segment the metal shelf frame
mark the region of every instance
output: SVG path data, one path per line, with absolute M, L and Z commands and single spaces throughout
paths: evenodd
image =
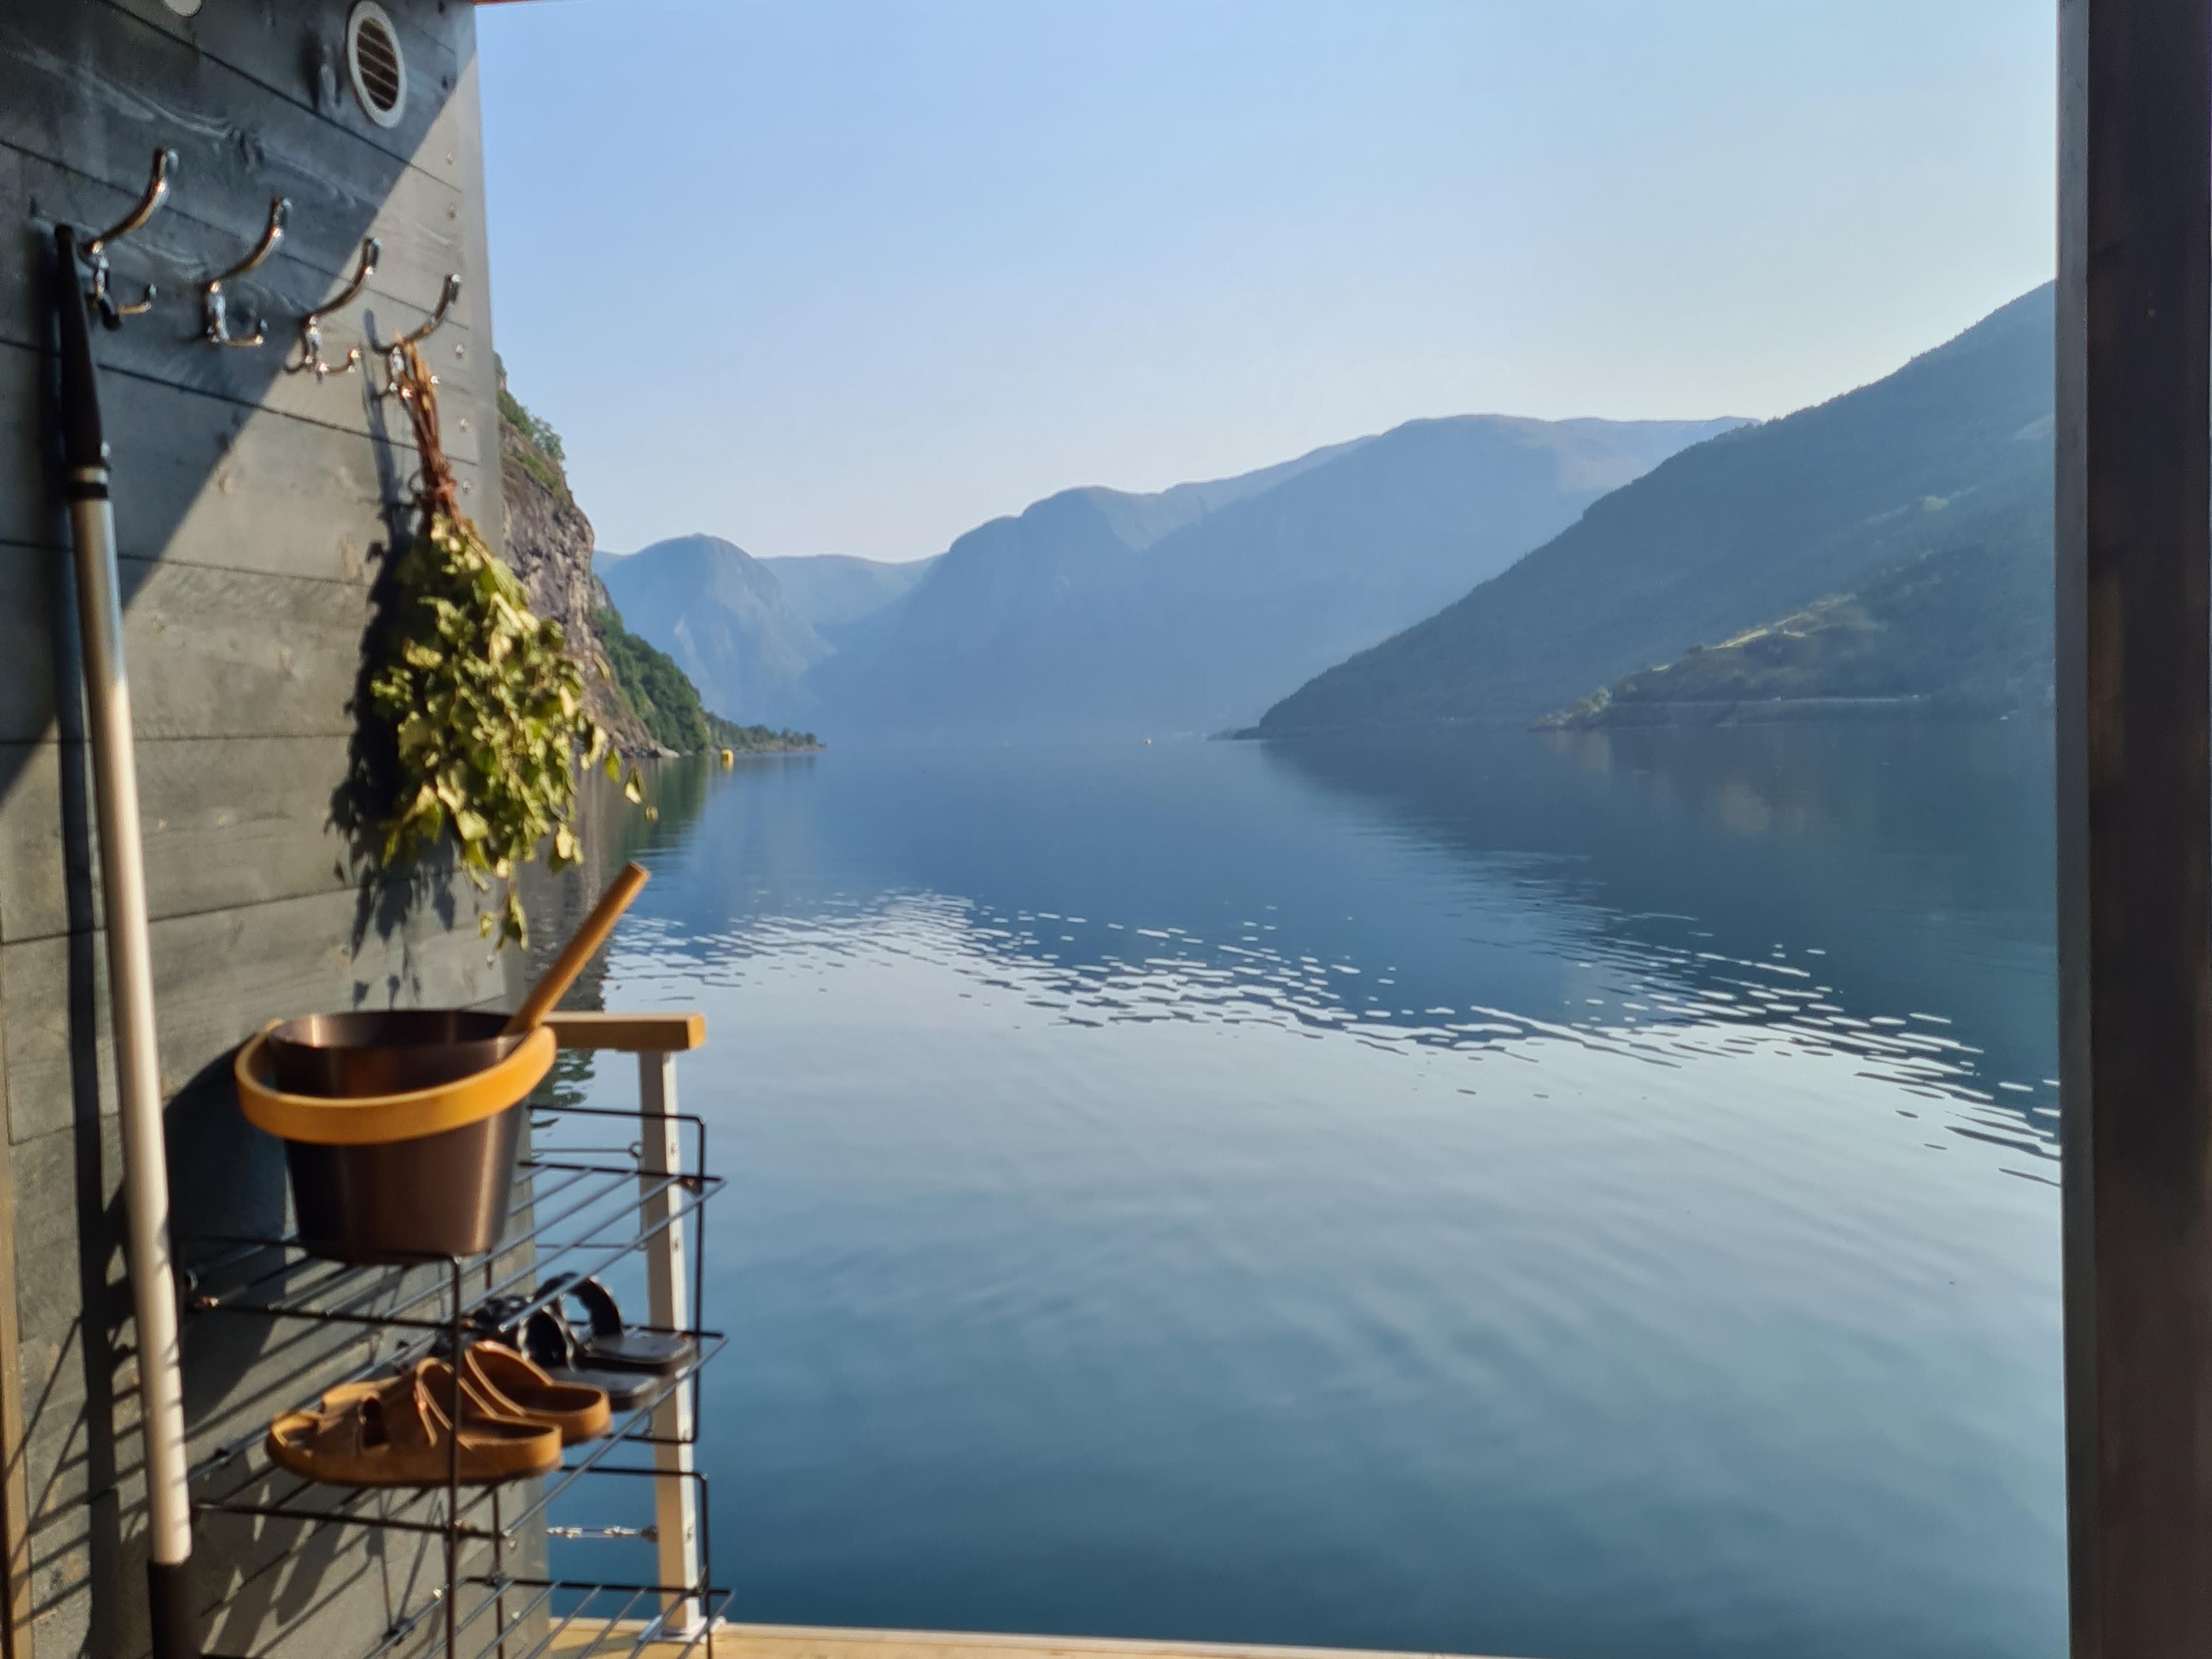
M 475 1319 L 495 1303 L 504 1324 L 553 1304 L 565 1293 L 557 1278 L 597 1278 L 633 1256 L 645 1256 L 656 1310 L 675 1310 L 678 1319 L 631 1326 L 690 1339 L 692 1357 L 617 1415 L 605 1437 L 571 1449 L 562 1468 L 526 1481 L 463 1486 L 454 1438 L 445 1483 L 412 1489 L 325 1485 L 276 1468 L 258 1452 L 261 1433 L 240 1434 L 208 1451 L 191 1469 L 195 1512 L 394 1532 L 444 1541 L 444 1583 L 399 1616 L 364 1659 L 383 1659 L 442 1614 L 444 1659 L 539 1659 L 576 1629 L 604 1625 L 590 1651 L 675 1659 L 712 1644 L 732 1593 L 714 1586 L 707 1476 L 692 1467 L 701 1373 L 728 1342 L 691 1316 L 704 1301 L 703 1206 L 725 1184 L 707 1171 L 707 1123 L 674 1109 L 673 1048 L 641 1050 L 639 1108 L 530 1107 L 534 1135 L 569 1119 L 628 1121 L 642 1132 L 630 1146 L 556 1148 L 518 1162 L 514 1220 L 494 1249 L 471 1258 L 438 1254 L 373 1267 L 318 1257 L 296 1237 L 210 1236 L 191 1241 L 213 1251 L 182 1274 L 187 1317 L 223 1316 L 353 1328 L 374 1350 L 356 1369 L 315 1386 L 313 1393 L 399 1370 L 440 1347 L 458 1358 L 481 1334 Z M 580 1534 L 647 1539 L 657 1545 L 663 1583 L 611 1584 L 509 1573 L 507 1554 L 561 1498 L 588 1478 L 627 1476 L 654 1482 L 657 1522 L 652 1528 L 578 1528 Z M 648 1447 L 653 1468 L 609 1462 L 619 1449 Z M 463 1642 L 489 1616 L 489 1636 L 474 1649 Z M 467 1565 L 470 1553 L 489 1556 L 488 1568 Z M 469 1590 L 482 1599 L 465 1613 L 460 1604 Z M 527 1629 L 540 1616 L 550 1622 L 535 1637 Z

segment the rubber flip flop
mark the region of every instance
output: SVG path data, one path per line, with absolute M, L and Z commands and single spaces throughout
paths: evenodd
M 556 1382 L 594 1389 L 605 1395 L 612 1411 L 629 1411 L 640 1407 L 653 1395 L 660 1379 L 650 1373 L 599 1370 L 580 1364 L 576 1338 L 556 1308 L 549 1307 L 535 1310 L 522 1324 L 513 1345 Z
M 285 1413 L 272 1423 L 264 1445 L 274 1462 L 317 1482 L 357 1486 L 434 1486 L 444 1485 L 453 1474 L 458 1438 L 458 1478 L 462 1484 L 485 1485 L 545 1474 L 561 1465 L 561 1437 L 556 1429 L 505 1419 L 472 1419 L 466 1386 L 462 1386 L 464 1421 L 457 1437 L 447 1406 L 457 1386 L 451 1366 L 426 1358 L 398 1377 L 331 1390 L 320 1410 Z
M 696 1356 L 696 1344 L 688 1335 L 628 1328 L 611 1292 L 596 1278 L 570 1279 L 560 1287 L 563 1296 L 574 1298 L 585 1310 L 590 1320 L 590 1334 L 578 1335 L 580 1363 L 594 1368 L 647 1371 L 667 1375 L 682 1370 Z
M 596 1389 L 606 1395 L 612 1410 L 632 1410 L 652 1393 L 652 1378 L 633 1372 L 599 1371 L 580 1364 L 576 1343 L 556 1302 L 524 1313 L 538 1297 L 517 1293 L 491 1298 L 474 1310 L 470 1321 L 483 1339 L 495 1340 L 523 1355 L 558 1383 Z M 549 1292 L 568 1282 L 565 1274 L 544 1281 Z M 436 1350 L 441 1355 L 449 1353 L 449 1341 L 441 1337 Z

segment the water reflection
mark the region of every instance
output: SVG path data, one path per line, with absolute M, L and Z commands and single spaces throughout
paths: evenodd
M 1567 1656 L 2058 1653 L 2063 1645 L 2047 731 L 1869 728 L 1545 739 L 1516 732 L 1382 744 L 822 756 L 662 775 L 660 822 L 622 832 L 656 874 L 607 969 L 611 1003 L 704 1007 L 714 1039 L 685 1068 L 686 1104 L 707 1113 L 734 1186 L 705 1244 L 710 1290 L 740 1347 L 708 1381 L 717 1531 L 752 1619 L 1121 1633 Z
M 666 905 L 688 921 L 664 946 L 686 973 L 733 985 L 743 966 L 817 949 L 833 958 L 874 952 L 966 965 L 1068 1024 L 1168 1019 L 1270 1023 L 1364 1041 L 1477 1050 L 1544 1036 L 1671 1066 L 1690 1057 L 1826 1048 L 1946 1113 L 1943 1129 L 2018 1152 L 2028 1179 L 2051 1180 L 2057 1146 L 2048 728 L 2005 726 L 1522 736 L 1144 751 L 861 757 L 873 810 L 847 811 L 848 779 L 813 775 L 814 757 L 768 763 L 728 782 L 738 798 L 718 821 L 712 860 L 683 861 Z M 659 774 L 662 822 L 623 821 L 623 857 L 680 847 L 717 776 L 690 763 Z M 1310 827 L 1350 840 L 1316 859 Z
M 1994 1133 L 2047 1161 L 2057 1153 L 2051 734 L 2046 724 L 2010 721 L 1990 725 L 1753 728 L 1723 732 L 1589 733 L 1512 742 L 1471 738 L 1456 745 L 1321 745 L 1272 750 L 1279 762 L 1329 789 L 1382 805 L 1413 833 L 1475 857 L 1531 845 L 1554 850 L 1539 887 L 1584 903 L 1593 933 L 1629 963 L 1665 963 L 1707 1016 L 1752 1021 L 1869 1057 L 1881 1076 L 1927 1096 L 1977 1107 L 1959 1133 Z

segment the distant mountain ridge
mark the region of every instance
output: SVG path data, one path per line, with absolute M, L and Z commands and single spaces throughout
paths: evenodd
M 1042 741 L 1208 732 L 1249 721 L 1275 696 L 1345 654 L 1426 614 L 1571 521 L 1595 500 L 1686 447 L 1742 424 L 1740 421 L 1620 422 L 1468 416 L 1412 422 L 1243 474 L 1140 494 L 1091 485 L 1063 491 L 968 532 L 936 558 L 901 565 L 836 556 L 755 558 L 732 543 L 704 534 L 663 541 L 629 556 L 601 556 L 595 568 L 633 630 L 671 653 L 713 705 L 745 720 L 811 725 L 839 744 Z
M 512 392 L 503 363 L 497 367 L 505 557 L 522 580 L 536 613 L 561 624 L 567 652 L 582 671 L 586 706 L 620 754 L 635 757 L 698 752 L 712 746 L 742 747 L 751 752 L 819 747 L 810 733 L 739 729 L 702 707 L 697 688 L 673 659 L 627 629 L 595 570 L 592 527 L 574 499 L 566 474 L 562 441 L 551 425 L 530 412 Z
M 1096 487 L 1066 490 L 961 536 L 904 598 L 878 614 L 865 645 L 823 659 L 805 677 L 834 738 L 898 744 L 1112 738 L 1208 732 L 1249 721 L 1274 696 L 1340 656 L 1430 611 L 1571 520 L 1593 501 L 1684 447 L 1741 423 L 1734 420 L 1624 422 L 1472 416 L 1415 422 L 1248 474 L 1140 495 Z
M 902 563 L 884 562 L 846 556 L 828 555 L 803 556 L 771 556 L 755 561 L 775 577 L 793 610 L 825 638 L 836 638 L 836 630 L 866 619 L 902 597 L 926 573 L 934 560 L 927 559 Z
M 840 632 L 898 599 L 922 573 L 905 567 L 837 557 L 757 560 L 734 544 L 714 536 L 698 535 L 661 541 L 628 556 L 601 554 L 593 568 L 631 629 L 665 650 L 698 687 L 708 705 L 744 722 L 781 726 L 811 720 L 818 703 L 802 684 L 809 668 L 836 653 Z
M 1652 702 L 1662 684 L 1643 672 L 1762 630 L 1762 652 L 1780 649 L 1774 627 L 1825 599 L 1867 591 L 1896 624 L 1917 595 L 1967 628 L 1974 611 L 1954 604 L 1969 570 L 2002 572 L 2006 592 L 2048 590 L 2053 369 L 2053 289 L 2045 285 L 1881 380 L 1798 413 L 1686 450 L 1595 503 L 1578 521 L 1434 615 L 1322 672 L 1267 711 L 1261 734 L 1446 721 L 1530 721 L 1617 683 Z M 1935 686 L 1948 657 L 1965 663 L 1989 641 L 1903 629 L 1893 636 L 1937 653 L 1918 681 Z M 1843 613 L 1831 611 L 1821 626 L 1828 666 L 1865 675 L 1873 659 L 1840 647 Z M 1798 695 L 1822 695 L 1811 647 L 1791 647 Z M 1990 648 L 2014 665 L 2033 658 L 2033 641 L 2007 640 Z M 2008 627 L 2032 626 L 2032 610 L 2007 600 Z M 1905 580 L 1906 564 L 1946 553 L 1956 557 Z M 1734 667 L 1747 673 L 1752 658 L 1739 649 Z

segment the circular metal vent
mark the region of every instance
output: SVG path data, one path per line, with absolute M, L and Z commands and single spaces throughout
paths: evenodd
M 389 128 L 398 125 L 404 110 L 406 94 L 406 71 L 397 33 L 388 14 L 374 0 L 357 0 L 348 18 L 346 60 L 353 89 L 366 114 L 380 126 Z

